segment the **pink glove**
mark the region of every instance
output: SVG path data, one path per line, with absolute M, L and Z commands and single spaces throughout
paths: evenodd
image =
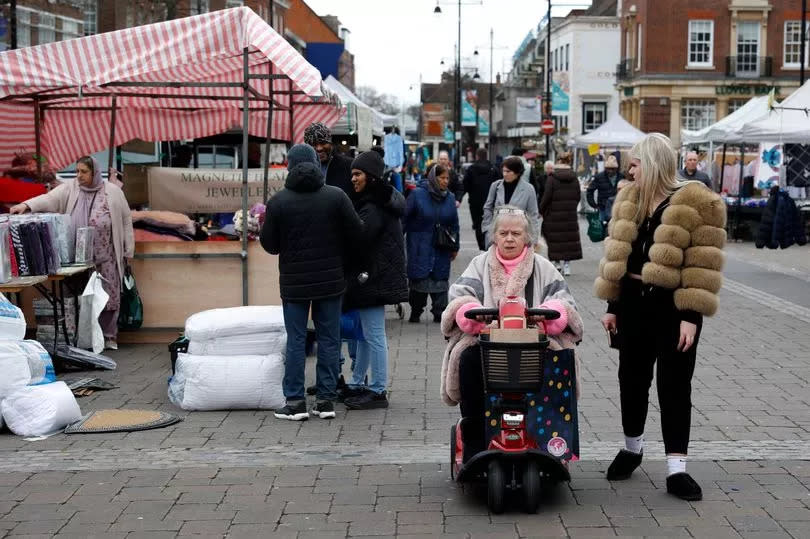
M 455 319 L 458 326 L 463 332 L 472 335 L 477 335 L 486 327 L 485 323 L 466 318 L 465 313 L 472 309 L 482 308 L 482 305 L 476 302 L 470 302 L 460 307 L 456 312 Z
M 565 303 L 560 300 L 553 299 L 545 302 L 540 305 L 538 308 L 554 310 L 560 312 L 560 318 L 553 320 L 548 320 L 544 322 L 545 330 L 547 335 L 555 336 L 561 334 L 568 325 L 568 315 Z

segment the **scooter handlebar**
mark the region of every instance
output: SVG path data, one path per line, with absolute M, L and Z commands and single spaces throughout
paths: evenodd
M 546 309 L 533 308 L 529 309 L 526 309 L 526 316 L 537 316 L 542 317 L 546 320 L 554 320 L 560 318 L 561 314 L 557 311 L 552 309 Z
M 485 316 L 498 317 L 499 313 L 499 309 L 495 308 L 480 308 L 476 309 L 471 309 L 465 312 L 465 317 L 469 319 L 476 320 L 480 316 Z
M 499 316 L 499 309 L 495 308 L 480 308 L 476 309 L 471 309 L 465 312 L 465 317 L 469 319 L 475 320 L 479 317 L 489 316 L 496 318 Z M 535 316 L 542 317 L 547 320 L 552 320 L 560 318 L 560 314 L 557 310 L 547 309 L 531 308 L 533 309 L 526 309 L 526 317 Z

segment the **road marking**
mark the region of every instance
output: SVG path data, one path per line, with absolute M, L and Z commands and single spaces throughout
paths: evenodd
M 810 309 L 791 302 L 779 297 L 743 284 L 737 281 L 724 279 L 723 289 L 736 294 L 783 313 L 797 318 L 810 324 Z

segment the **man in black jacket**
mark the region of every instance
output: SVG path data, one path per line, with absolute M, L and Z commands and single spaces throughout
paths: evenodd
M 680 172 L 680 173 L 684 180 L 695 180 L 703 182 L 708 188 L 712 189 L 712 183 L 709 177 L 706 173 L 697 170 L 698 160 L 698 156 L 696 152 L 691 151 L 686 154 L 684 162 L 684 167 Z
M 476 161 L 470 165 L 464 176 L 463 183 L 463 189 L 468 195 L 468 202 L 472 219 L 477 242 L 480 250 L 486 250 L 484 232 L 481 228 L 483 216 L 483 208 L 488 196 L 491 184 L 502 177 L 487 159 L 487 149 L 479 148 L 476 153 Z
M 605 168 L 603 172 L 599 173 L 593 178 L 588 187 L 586 193 L 586 197 L 589 205 L 599 211 L 600 219 L 603 223 L 608 223 L 611 217 L 612 206 L 617 194 L 617 185 L 624 177 L 622 173 L 618 171 L 618 163 L 614 155 L 609 155 L 605 163 Z M 594 194 L 598 195 L 595 200 Z
M 447 168 L 450 172 L 450 180 L 448 186 L 448 191 L 454 194 L 456 202 L 456 208 L 460 207 L 461 202 L 465 193 L 463 185 L 451 162 L 447 151 L 440 151 L 438 155 L 438 163 Z
M 285 369 L 283 386 L 287 406 L 275 412 L 275 418 L 300 421 L 308 418 L 305 395 L 305 344 L 310 307 L 318 344 L 317 377 L 317 401 L 310 413 L 321 418 L 335 418 L 334 402 L 337 398 L 336 387 L 339 372 L 341 339 L 340 332 L 341 303 L 346 287 L 344 272 L 344 258 L 351 244 L 359 239 L 364 227 L 347 195 L 336 187 L 325 185 L 317 154 L 309 145 L 295 145 L 288 153 L 288 175 L 283 189 L 268 201 L 266 217 L 260 237 L 261 244 L 267 252 L 279 255 L 280 292 L 283 305 L 287 342 Z
M 354 192 L 351 181 L 351 159 L 342 155 L 333 148 L 330 129 L 324 124 L 320 122 L 316 122 L 307 127 L 304 132 L 304 140 L 306 144 L 314 148 L 319 159 L 321 170 L 327 184 L 342 189 L 350 198 Z

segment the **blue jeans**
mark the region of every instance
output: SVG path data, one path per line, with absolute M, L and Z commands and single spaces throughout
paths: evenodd
M 387 340 L 385 332 L 385 306 L 376 306 L 359 310 L 365 340 L 356 342 L 357 350 L 356 359 L 353 366 L 352 379 L 350 383 L 352 387 L 364 387 L 364 379 L 369 366 L 371 371 L 370 382 L 368 388 L 372 391 L 379 394 L 386 390 L 388 373 L 387 375 L 388 353 Z
M 317 346 L 316 383 L 318 400 L 334 401 L 337 397 L 336 386 L 339 373 L 341 340 L 340 335 L 340 321 L 342 296 L 309 302 L 291 302 L 283 301 L 283 310 L 287 341 L 285 371 L 283 382 L 283 391 L 287 401 L 305 400 L 305 378 L 307 322 L 311 306 L 312 317 L 315 327 Z

